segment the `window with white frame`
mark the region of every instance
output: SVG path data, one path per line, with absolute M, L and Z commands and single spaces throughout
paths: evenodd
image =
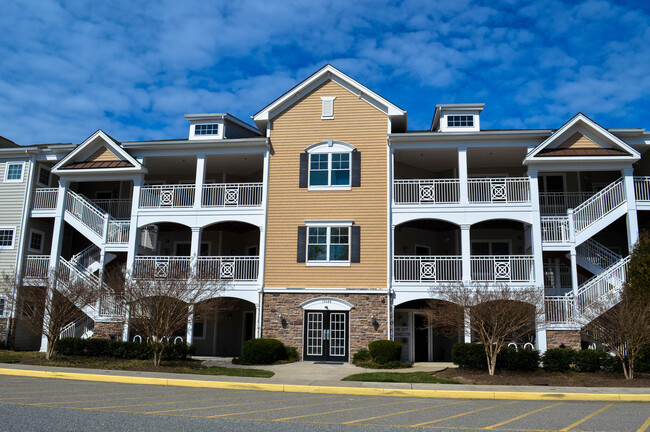
M 196 124 L 194 128 L 194 135 L 218 135 L 219 128 L 219 124 L 218 123 L 215 123 L 211 124 Z
M 318 154 L 310 154 L 309 186 L 350 186 L 351 169 L 350 168 L 350 153 L 322 153 Z
M 310 226 L 308 229 L 307 254 L 307 262 L 320 263 L 350 263 L 350 254 L 349 227 L 345 226 Z
M 330 140 L 308 146 L 305 153 L 300 154 L 300 172 L 299 187 L 311 190 L 334 190 L 339 189 L 348 190 L 354 187 L 361 187 L 361 165 L 360 152 L 352 145 L 346 143 Z
M 5 169 L 5 175 L 4 182 L 19 182 L 23 180 L 24 162 L 7 162 Z
M 15 227 L 0 227 L 0 249 L 11 249 L 14 247 L 15 233 Z
M 473 115 L 447 115 L 447 127 L 474 127 L 474 121 Z
M 28 250 L 32 252 L 43 253 L 44 234 L 42 231 L 31 229 L 30 232 Z
M 0 297 L 0 318 L 5 318 L 6 314 L 6 311 L 7 301 L 5 297 Z
M 37 182 L 40 186 L 49 187 L 50 183 L 51 173 L 49 168 L 45 166 L 40 166 L 39 169 L 38 173 Z

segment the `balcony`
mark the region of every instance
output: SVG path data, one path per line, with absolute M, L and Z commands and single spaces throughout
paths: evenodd
M 195 198 L 195 185 L 190 185 L 181 184 L 177 185 L 155 185 L 143 186 L 140 191 L 139 209 L 155 209 L 178 208 L 190 208 L 194 206 Z
M 252 207 L 262 207 L 263 182 L 249 183 L 204 184 L 202 190 L 201 208 L 229 208 Z M 139 209 L 167 209 L 190 208 L 195 207 L 196 193 L 196 185 L 177 184 L 179 185 L 150 185 L 141 187 Z
M 58 194 L 59 188 L 40 188 L 34 190 L 33 200 L 32 205 L 32 210 L 49 211 L 55 210 L 57 204 Z
M 219 281 L 248 282 L 257 281 L 259 272 L 259 256 L 201 256 L 196 259 L 196 279 L 203 281 Z M 135 258 L 133 274 L 135 279 L 151 278 L 173 280 L 187 280 L 194 275 L 192 257 L 182 256 L 141 256 Z
M 459 179 L 428 179 L 424 180 L 393 180 L 393 201 L 395 205 L 444 205 L 461 203 L 461 190 L 463 186 Z M 518 204 L 531 202 L 530 181 L 528 177 L 504 177 L 502 178 L 468 178 L 466 186 L 468 204 Z

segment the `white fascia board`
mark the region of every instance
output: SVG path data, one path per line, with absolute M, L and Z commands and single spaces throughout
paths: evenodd
M 148 173 L 148 169 L 144 167 L 136 168 L 130 167 L 132 168 L 112 168 L 78 169 L 60 169 L 55 173 L 60 177 L 70 179 L 78 177 L 93 177 L 93 179 L 97 179 L 104 178 L 109 180 L 113 180 L 117 177 L 137 176 Z
M 174 149 L 182 149 L 184 152 L 192 149 L 203 150 L 207 148 L 223 148 L 260 147 L 269 148 L 269 140 L 265 137 L 257 138 L 230 139 L 194 140 L 181 139 L 177 140 L 130 142 L 121 143 L 125 148 L 137 150 Z
M 236 117 L 228 113 L 206 113 L 202 114 L 187 114 L 184 116 L 189 122 L 210 121 L 229 121 L 247 129 L 252 132 L 260 135 L 262 134 L 260 130 L 248 124 Z
M 299 100 L 328 79 L 330 79 L 360 98 L 374 106 L 389 116 L 404 116 L 406 112 L 350 77 L 346 75 L 331 65 L 327 65 L 303 81 L 254 115 L 252 117 L 254 122 L 262 129 L 261 125 L 266 123 L 289 106 Z
M 587 128 L 591 128 L 596 133 L 601 135 L 604 139 L 609 140 L 622 149 L 632 154 L 633 156 L 640 157 L 640 154 L 630 146 L 619 138 L 583 114 L 582 113 L 578 113 L 548 138 L 540 144 L 530 153 L 524 158 L 524 164 L 532 158 L 533 158 L 543 149 L 562 137 L 562 135 L 579 122 L 582 122 Z
M 94 133 L 60 161 L 52 168 L 52 172 L 58 175 L 60 172 L 65 173 L 65 170 L 61 171 L 60 168 L 66 164 L 90 145 L 98 138 L 101 138 L 108 149 L 114 153 L 123 157 L 129 162 L 134 165 L 134 168 L 127 168 L 130 170 L 142 170 L 143 168 L 141 164 L 116 143 L 105 133 L 101 130 L 99 130 Z M 118 170 L 114 169 L 112 170 L 116 172 Z
M 485 131 L 462 133 L 432 132 L 397 134 L 388 134 L 388 145 L 394 148 L 423 147 L 434 145 L 438 147 L 457 147 L 460 145 L 468 147 L 483 147 L 487 145 L 493 145 L 497 147 L 524 146 L 536 146 L 540 141 L 548 136 L 552 132 L 549 130 L 533 130 L 529 131 Z
M 583 167 L 590 164 L 608 163 L 606 170 L 613 169 L 613 164 L 619 163 L 626 165 L 639 161 L 641 156 L 592 156 L 590 157 L 550 157 L 538 158 L 531 160 L 524 160 L 522 165 L 529 166 L 545 167 L 548 165 L 553 166 L 562 165 L 564 166 L 578 164 L 578 167 Z

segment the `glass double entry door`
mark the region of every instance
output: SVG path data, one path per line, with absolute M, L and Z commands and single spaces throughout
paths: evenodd
M 325 311 L 305 311 L 304 352 L 303 360 L 328 361 L 348 361 L 348 324 L 349 312 L 345 311 Z

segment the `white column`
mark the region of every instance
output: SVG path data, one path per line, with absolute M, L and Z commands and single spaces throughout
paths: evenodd
M 191 227 L 191 248 L 190 252 L 192 273 L 196 275 L 198 268 L 198 258 L 200 254 L 201 236 L 202 227 Z
M 259 260 L 258 275 L 257 279 L 261 288 L 263 285 L 263 280 L 265 260 L 265 239 L 266 241 L 265 231 L 264 227 L 258 227 L 260 231 L 258 252 Z
M 577 304 L 578 284 L 577 268 L 576 251 L 574 246 L 572 245 L 570 252 L 571 270 L 572 291 L 574 298 L 574 303 Z
M 540 354 L 544 353 L 547 349 L 547 339 L 545 321 L 545 314 L 542 314 L 538 319 L 536 323 L 536 347 Z M 544 307 L 544 305 L 541 306 Z
M 130 310 L 128 305 L 125 305 L 125 314 L 123 330 L 122 339 L 124 341 L 129 341 L 129 326 L 130 314 Z
M 471 320 L 470 315 L 470 309 L 468 308 L 464 308 L 464 342 L 467 343 L 471 343 L 472 339 L 470 321 Z
M 56 278 L 54 275 L 50 275 L 50 282 L 47 287 L 46 292 L 44 308 L 43 325 L 43 330 L 41 338 L 40 352 L 47 352 L 48 342 L 47 338 L 45 334 L 48 328 L 50 320 L 50 316 L 49 311 L 51 303 L 53 299 L 54 291 L 54 285 L 52 285 L 56 283 Z
M 137 256 L 139 242 L 138 235 L 139 232 L 138 227 L 138 218 L 139 204 L 141 192 L 141 187 L 144 182 L 144 177 L 140 176 L 133 179 L 132 207 L 131 212 L 129 236 L 129 243 L 127 251 L 126 269 L 127 275 L 132 275 L 134 268 L 135 257 Z
M 465 283 L 471 283 L 471 246 L 470 231 L 471 225 L 467 224 L 460 225 L 461 233 L 461 245 L 462 267 L 462 281 Z
M 627 205 L 627 230 L 629 251 L 631 252 L 638 239 L 639 234 L 637 213 L 636 208 L 636 198 L 634 186 L 633 168 L 630 167 L 623 170 L 625 192 Z
M 194 317 L 194 305 L 189 305 L 188 307 L 190 313 L 188 317 L 187 327 L 186 334 L 186 342 L 189 346 L 193 343 L 193 339 Z
M 200 209 L 202 205 L 203 186 L 205 181 L 206 158 L 204 154 L 198 154 L 196 164 L 195 192 L 194 209 Z
M 53 228 L 51 252 L 50 253 L 50 263 L 49 265 L 50 271 L 56 271 L 60 257 L 61 252 L 64 229 L 65 204 L 67 188 L 67 181 L 63 179 L 59 179 L 59 187 Z
M 261 307 L 260 303 L 255 305 L 256 323 L 256 328 L 255 332 L 256 338 L 261 338 L 262 336 L 262 324 Z M 263 297 L 260 293 L 260 300 L 263 301 L 262 297 Z
M 460 194 L 459 196 L 461 205 L 468 205 L 469 201 L 468 196 L 468 178 L 467 155 L 467 148 L 463 147 L 458 147 L 458 168 L 459 180 Z

